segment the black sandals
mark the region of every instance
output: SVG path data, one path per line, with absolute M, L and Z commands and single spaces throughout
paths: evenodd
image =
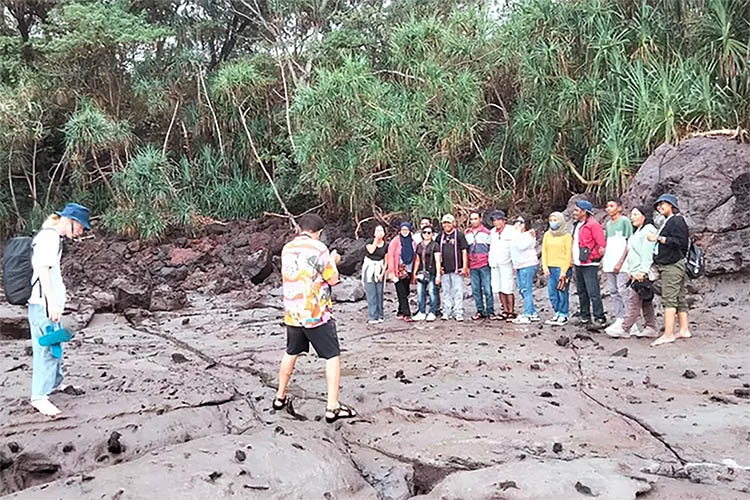
M 338 408 L 334 409 L 327 409 L 326 411 L 325 418 L 326 422 L 330 424 L 335 422 L 340 419 L 352 418 L 357 416 L 357 412 L 352 408 L 340 403 Z

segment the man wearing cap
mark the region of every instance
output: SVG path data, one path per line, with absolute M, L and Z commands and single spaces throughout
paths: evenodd
M 452 318 L 462 322 L 464 318 L 463 300 L 464 290 L 464 277 L 468 277 L 469 273 L 467 250 L 468 246 L 465 236 L 455 228 L 455 219 L 453 215 L 448 214 L 443 216 L 442 221 L 443 230 L 438 240 L 441 257 L 441 264 L 440 279 L 442 287 L 441 302 L 443 309 L 443 319 L 447 320 Z
M 593 205 L 588 200 L 579 200 L 576 205 L 573 214 L 576 221 L 573 230 L 573 260 L 575 268 L 577 294 L 579 299 L 580 315 L 579 321 L 581 325 L 597 330 L 603 328 L 606 324 L 598 276 L 599 263 L 605 251 L 606 241 L 603 228 L 593 217 Z M 593 308 L 593 320 L 591 316 Z
M 490 233 L 490 248 L 488 259 L 491 271 L 491 286 L 493 293 L 497 293 L 503 308 L 503 316 L 495 316 L 498 319 L 512 320 L 516 318 L 514 311 L 514 269 L 512 263 L 510 249 L 515 236 L 517 232 L 514 227 L 506 224 L 506 214 L 501 210 L 496 210 L 491 216 L 493 227 Z
M 468 248 L 468 254 L 472 293 L 475 302 L 476 312 L 471 320 L 494 317 L 494 303 L 491 285 L 491 271 L 489 265 L 490 231 L 482 223 L 482 216 L 477 210 L 470 214 L 470 226 L 465 232 Z
M 689 230 L 684 218 L 676 214 L 679 210 L 677 198 L 671 194 L 663 194 L 654 205 L 655 209 L 667 219 L 658 234 L 648 234 L 647 239 L 652 242 L 656 242 L 655 253 L 653 261 L 660 273 L 662 290 L 662 302 L 664 309 L 664 317 L 665 329 L 664 334 L 650 345 L 655 346 L 673 342 L 678 338 L 689 338 L 688 305 L 686 299 L 686 285 L 687 281 L 686 260 L 689 244 Z M 675 315 L 679 322 L 679 331 L 674 334 Z

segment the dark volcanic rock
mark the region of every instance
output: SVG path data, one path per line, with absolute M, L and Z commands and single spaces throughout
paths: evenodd
M 341 256 L 341 260 L 337 267 L 341 274 L 349 276 L 354 275 L 361 267 L 366 251 L 367 239 L 361 238 L 356 240 L 345 237 L 335 240 L 329 247 L 329 249 L 338 251 Z
M 750 238 L 750 212 L 745 209 L 750 198 L 750 144 L 744 144 L 725 136 L 686 139 L 677 145 L 665 144 L 656 149 L 643 165 L 635 176 L 623 198 L 624 206 L 629 207 L 652 203 L 664 192 L 674 193 L 678 198 L 681 210 L 697 242 L 707 253 L 706 276 L 750 270 L 750 261 L 740 250 Z
M 115 307 L 116 311 L 121 312 L 131 308 L 135 308 L 150 309 L 151 305 L 151 298 L 152 292 L 149 286 L 145 283 L 138 283 L 122 278 L 117 280 L 112 284 L 115 300 Z
M 116 431 L 113 431 L 110 436 L 107 442 L 107 448 L 110 453 L 115 454 L 121 454 L 124 450 L 124 446 L 121 444 L 120 439 L 122 437 L 120 433 Z
M 160 285 L 153 290 L 151 298 L 151 305 L 150 309 L 153 311 L 173 311 L 183 309 L 187 303 L 187 298 L 186 293 L 182 290 L 171 287 L 167 285 Z
M 360 280 L 352 277 L 342 277 L 340 282 L 336 285 L 332 287 L 332 297 L 335 302 L 356 302 L 365 299 L 365 291 Z
M 17 340 L 30 339 L 30 331 L 26 307 L 21 307 L 11 306 L 4 304 L 0 308 L 0 339 L 6 339 Z
M 687 379 L 692 379 L 696 378 L 697 375 L 696 374 L 693 370 L 687 369 L 687 371 L 686 369 L 682 375 L 682 376 Z

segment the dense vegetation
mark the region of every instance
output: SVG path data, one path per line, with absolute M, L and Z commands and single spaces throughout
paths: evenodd
M 34 228 L 48 210 L 71 198 L 90 205 L 108 228 L 156 238 L 171 227 L 189 227 L 206 218 L 252 218 L 265 211 L 298 213 L 319 205 L 331 214 L 349 212 L 355 220 L 395 213 L 439 213 L 498 203 L 527 202 L 561 203 L 573 191 L 588 190 L 600 194 L 620 191 L 648 153 L 664 141 L 674 141 L 693 131 L 747 126 L 750 119 L 750 3 L 743 0 L 523 0 L 511 2 L 432 0 L 0 0 L 0 180 L 0 222 L 6 233 Z

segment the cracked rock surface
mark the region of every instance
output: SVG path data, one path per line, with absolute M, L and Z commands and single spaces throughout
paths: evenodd
M 277 298 L 270 297 L 254 309 L 245 309 L 225 298 L 193 295 L 190 308 L 175 312 L 97 314 L 65 349 L 66 382 L 83 389 L 54 394 L 51 398 L 64 412 L 53 420 L 34 413 L 28 404 L 31 358 L 25 351 L 29 341 L 3 338 L 0 361 L 0 494 L 15 499 L 139 499 L 168 498 L 225 499 L 507 499 L 644 498 L 741 499 L 750 493 L 750 400 L 736 396 L 736 390 L 750 387 L 750 355 L 747 344 L 749 307 L 738 299 L 730 308 L 704 306 L 691 312 L 694 339 L 652 349 L 648 339 L 615 339 L 579 331 L 575 327 L 519 326 L 496 322 L 444 322 L 405 324 L 391 318 L 381 325 L 366 326 L 364 302 L 337 304 L 336 313 L 342 349 L 342 401 L 359 409 L 360 418 L 329 425 L 321 420 L 325 404 L 323 362 L 310 355 L 299 358 L 290 391 L 293 411 L 272 412 L 278 363 L 286 343 Z M 550 309 L 540 289 L 538 300 L 543 317 Z M 612 353 L 627 347 L 628 357 L 612 357 Z M 386 309 L 396 309 L 390 289 Z M 688 368 L 697 376 L 682 377 Z

